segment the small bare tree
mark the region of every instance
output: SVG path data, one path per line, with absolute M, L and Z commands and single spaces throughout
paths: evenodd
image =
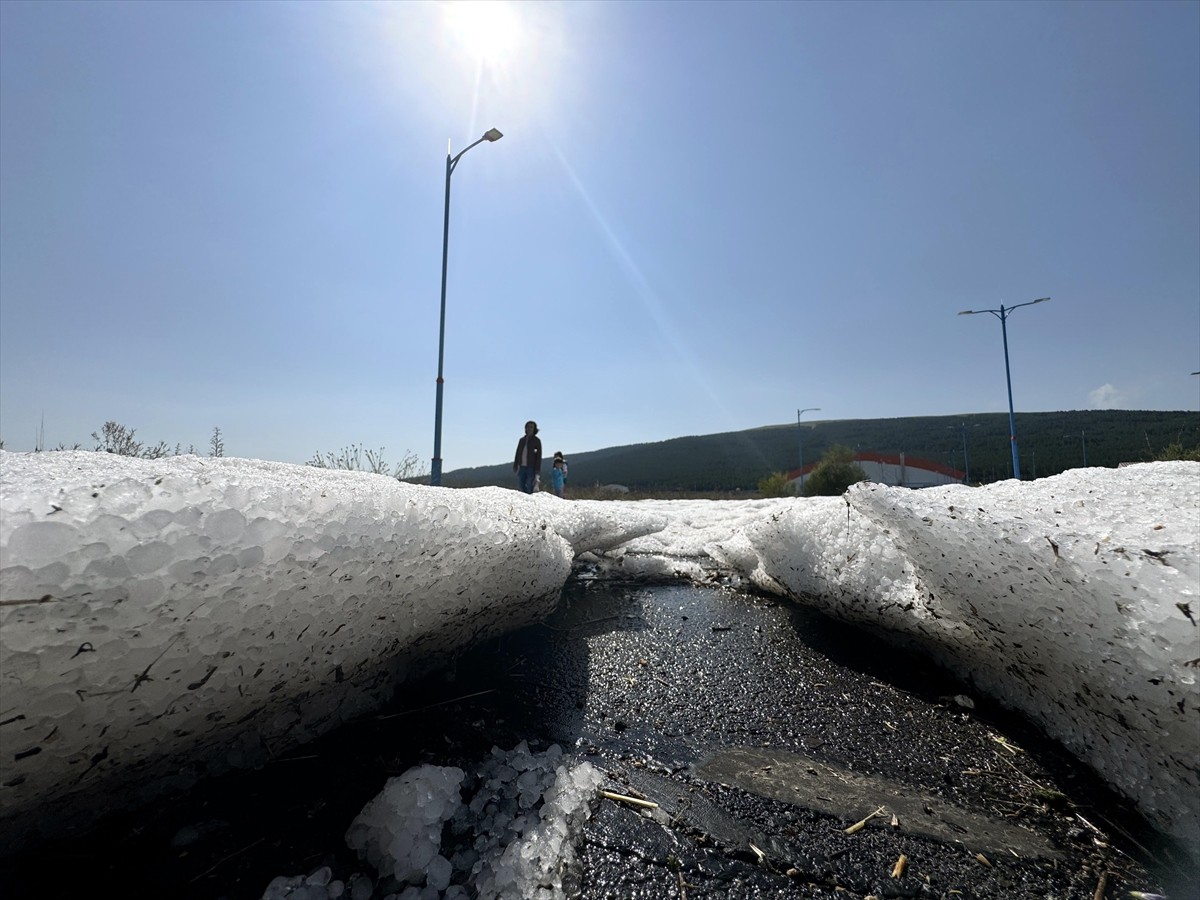
M 362 445 L 350 445 L 349 447 L 343 448 L 337 453 L 329 452 L 322 454 L 318 453 L 306 464 L 317 468 L 337 469 L 353 471 L 364 471 L 362 460 Z
M 422 478 L 427 475 L 422 461 L 416 454 L 411 451 L 407 451 L 400 462 L 395 466 L 394 477 L 401 480 L 416 478 Z
M 107 421 L 99 433 L 93 432 L 91 436 L 96 442 L 95 451 L 149 459 L 158 459 L 173 455 L 180 455 L 184 452 L 178 443 L 173 450 L 165 442 L 161 441 L 154 445 L 146 445 L 136 439 L 136 430 L 113 421 Z M 195 453 L 194 448 L 189 446 L 187 453 Z M 59 449 L 68 449 L 60 445 Z
M 140 454 L 143 458 L 150 459 L 159 459 L 171 455 L 171 450 L 162 440 L 154 446 L 145 446 Z M 179 447 L 177 446 L 175 450 L 175 455 L 179 455 Z
M 99 433 L 93 432 L 91 436 L 97 443 L 95 450 L 125 456 L 142 456 L 143 444 L 135 439 L 136 430 L 127 428 L 123 425 L 113 421 L 107 421 Z
M 400 462 L 393 469 L 387 462 L 384 456 L 384 447 L 376 451 L 363 449 L 361 445 L 354 444 L 336 453 L 315 454 L 306 464 L 314 467 L 355 471 L 363 471 L 391 476 L 400 480 L 423 476 L 418 456 L 410 451 L 406 451 Z
M 210 441 L 210 448 L 209 457 L 224 457 L 224 445 L 220 428 L 215 426 Z

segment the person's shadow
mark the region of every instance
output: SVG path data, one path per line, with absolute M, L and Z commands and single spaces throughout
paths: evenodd
M 441 731 L 443 748 L 458 750 L 465 763 L 498 747 L 506 751 L 525 740 L 536 751 L 556 742 L 569 753 L 581 742 L 596 740 L 583 720 L 592 667 L 588 640 L 613 631 L 646 629 L 640 605 L 632 600 L 627 586 L 573 576 L 564 586 L 557 608 L 543 621 L 486 641 L 459 656 L 455 663 L 419 683 L 398 686 L 397 697 L 423 707 L 426 737 Z

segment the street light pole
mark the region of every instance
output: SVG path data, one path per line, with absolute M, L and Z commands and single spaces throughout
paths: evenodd
M 970 475 L 968 448 L 968 430 L 965 421 L 962 421 L 958 427 L 961 433 L 963 448 L 964 473 L 963 484 L 970 484 L 969 473 Z M 945 426 L 949 429 L 954 429 L 956 426 Z M 979 428 L 978 422 L 971 427 Z
M 1051 297 L 1045 297 L 1006 308 L 1003 303 L 998 311 L 994 309 L 960 311 L 959 315 L 991 313 L 1001 320 L 1008 395 L 1011 453 L 1012 451 L 1013 477 L 1020 481 L 1020 471 L 1011 385 L 1011 378 L 1007 340 L 1006 322 L 1007 318 L 1015 309 L 1048 301 Z
M 483 136 L 452 157 L 448 148 L 445 177 L 445 192 L 440 314 L 434 433 L 434 446 L 430 478 L 430 486 L 441 486 L 442 465 L 441 452 L 441 436 L 444 381 L 443 377 L 447 271 L 451 176 L 458 162 L 466 152 L 483 141 L 494 142 L 504 136 L 497 129 L 491 128 Z
M 1082 464 L 1085 469 L 1087 466 L 1086 441 L 1086 434 L 1085 430 L 1081 430 L 1080 434 L 1081 438 L 1082 456 Z M 1069 434 L 1064 435 L 1064 439 L 1073 439 L 1073 435 Z
M 801 417 L 804 412 L 813 411 L 820 411 L 820 408 L 805 408 L 797 410 L 798 438 L 799 461 L 800 475 L 800 487 L 803 487 L 804 474 L 803 469 L 802 432 L 800 422 Z
M 969 465 L 967 439 L 967 431 L 965 421 L 961 425 L 961 431 L 963 444 L 964 460 L 964 484 L 969 484 Z

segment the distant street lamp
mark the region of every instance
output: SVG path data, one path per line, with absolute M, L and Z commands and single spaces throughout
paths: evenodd
M 480 138 L 452 157 L 448 149 L 446 162 L 444 219 L 439 338 L 435 412 L 434 446 L 430 477 L 430 485 L 437 486 L 441 484 L 442 467 L 441 450 L 441 436 L 443 397 L 443 375 L 448 245 L 451 176 L 458 162 L 466 152 L 484 141 L 495 142 L 504 136 L 498 129 L 491 128 Z
M 967 427 L 965 422 L 962 422 L 959 427 L 961 432 L 963 446 L 964 464 L 964 473 L 963 484 L 970 484 L 969 473 L 969 464 L 967 434 Z M 950 428 L 954 428 L 954 426 L 946 426 Z M 978 427 L 977 424 L 972 427 Z
M 820 411 L 820 408 L 806 408 L 797 410 L 798 436 L 799 462 L 800 474 L 800 487 L 803 487 L 804 474 L 803 470 L 804 466 L 803 461 L 802 438 L 802 434 L 800 422 L 801 417 L 804 412 L 813 411 Z
M 1020 471 L 1011 386 L 1011 378 L 1007 342 L 1006 319 L 1015 309 L 1048 301 L 1051 297 L 1045 297 L 1006 308 L 1003 303 L 998 311 L 994 309 L 960 311 L 959 315 L 991 313 L 1001 320 L 1008 393 L 1010 436 L 1013 470 L 1013 477 L 1020 481 Z

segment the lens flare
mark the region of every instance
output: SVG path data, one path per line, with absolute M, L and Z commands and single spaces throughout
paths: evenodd
M 515 11 L 510 4 L 501 0 L 454 0 L 446 4 L 447 24 L 465 51 L 483 63 L 497 65 L 511 60 L 517 53 L 521 40 L 521 27 Z

